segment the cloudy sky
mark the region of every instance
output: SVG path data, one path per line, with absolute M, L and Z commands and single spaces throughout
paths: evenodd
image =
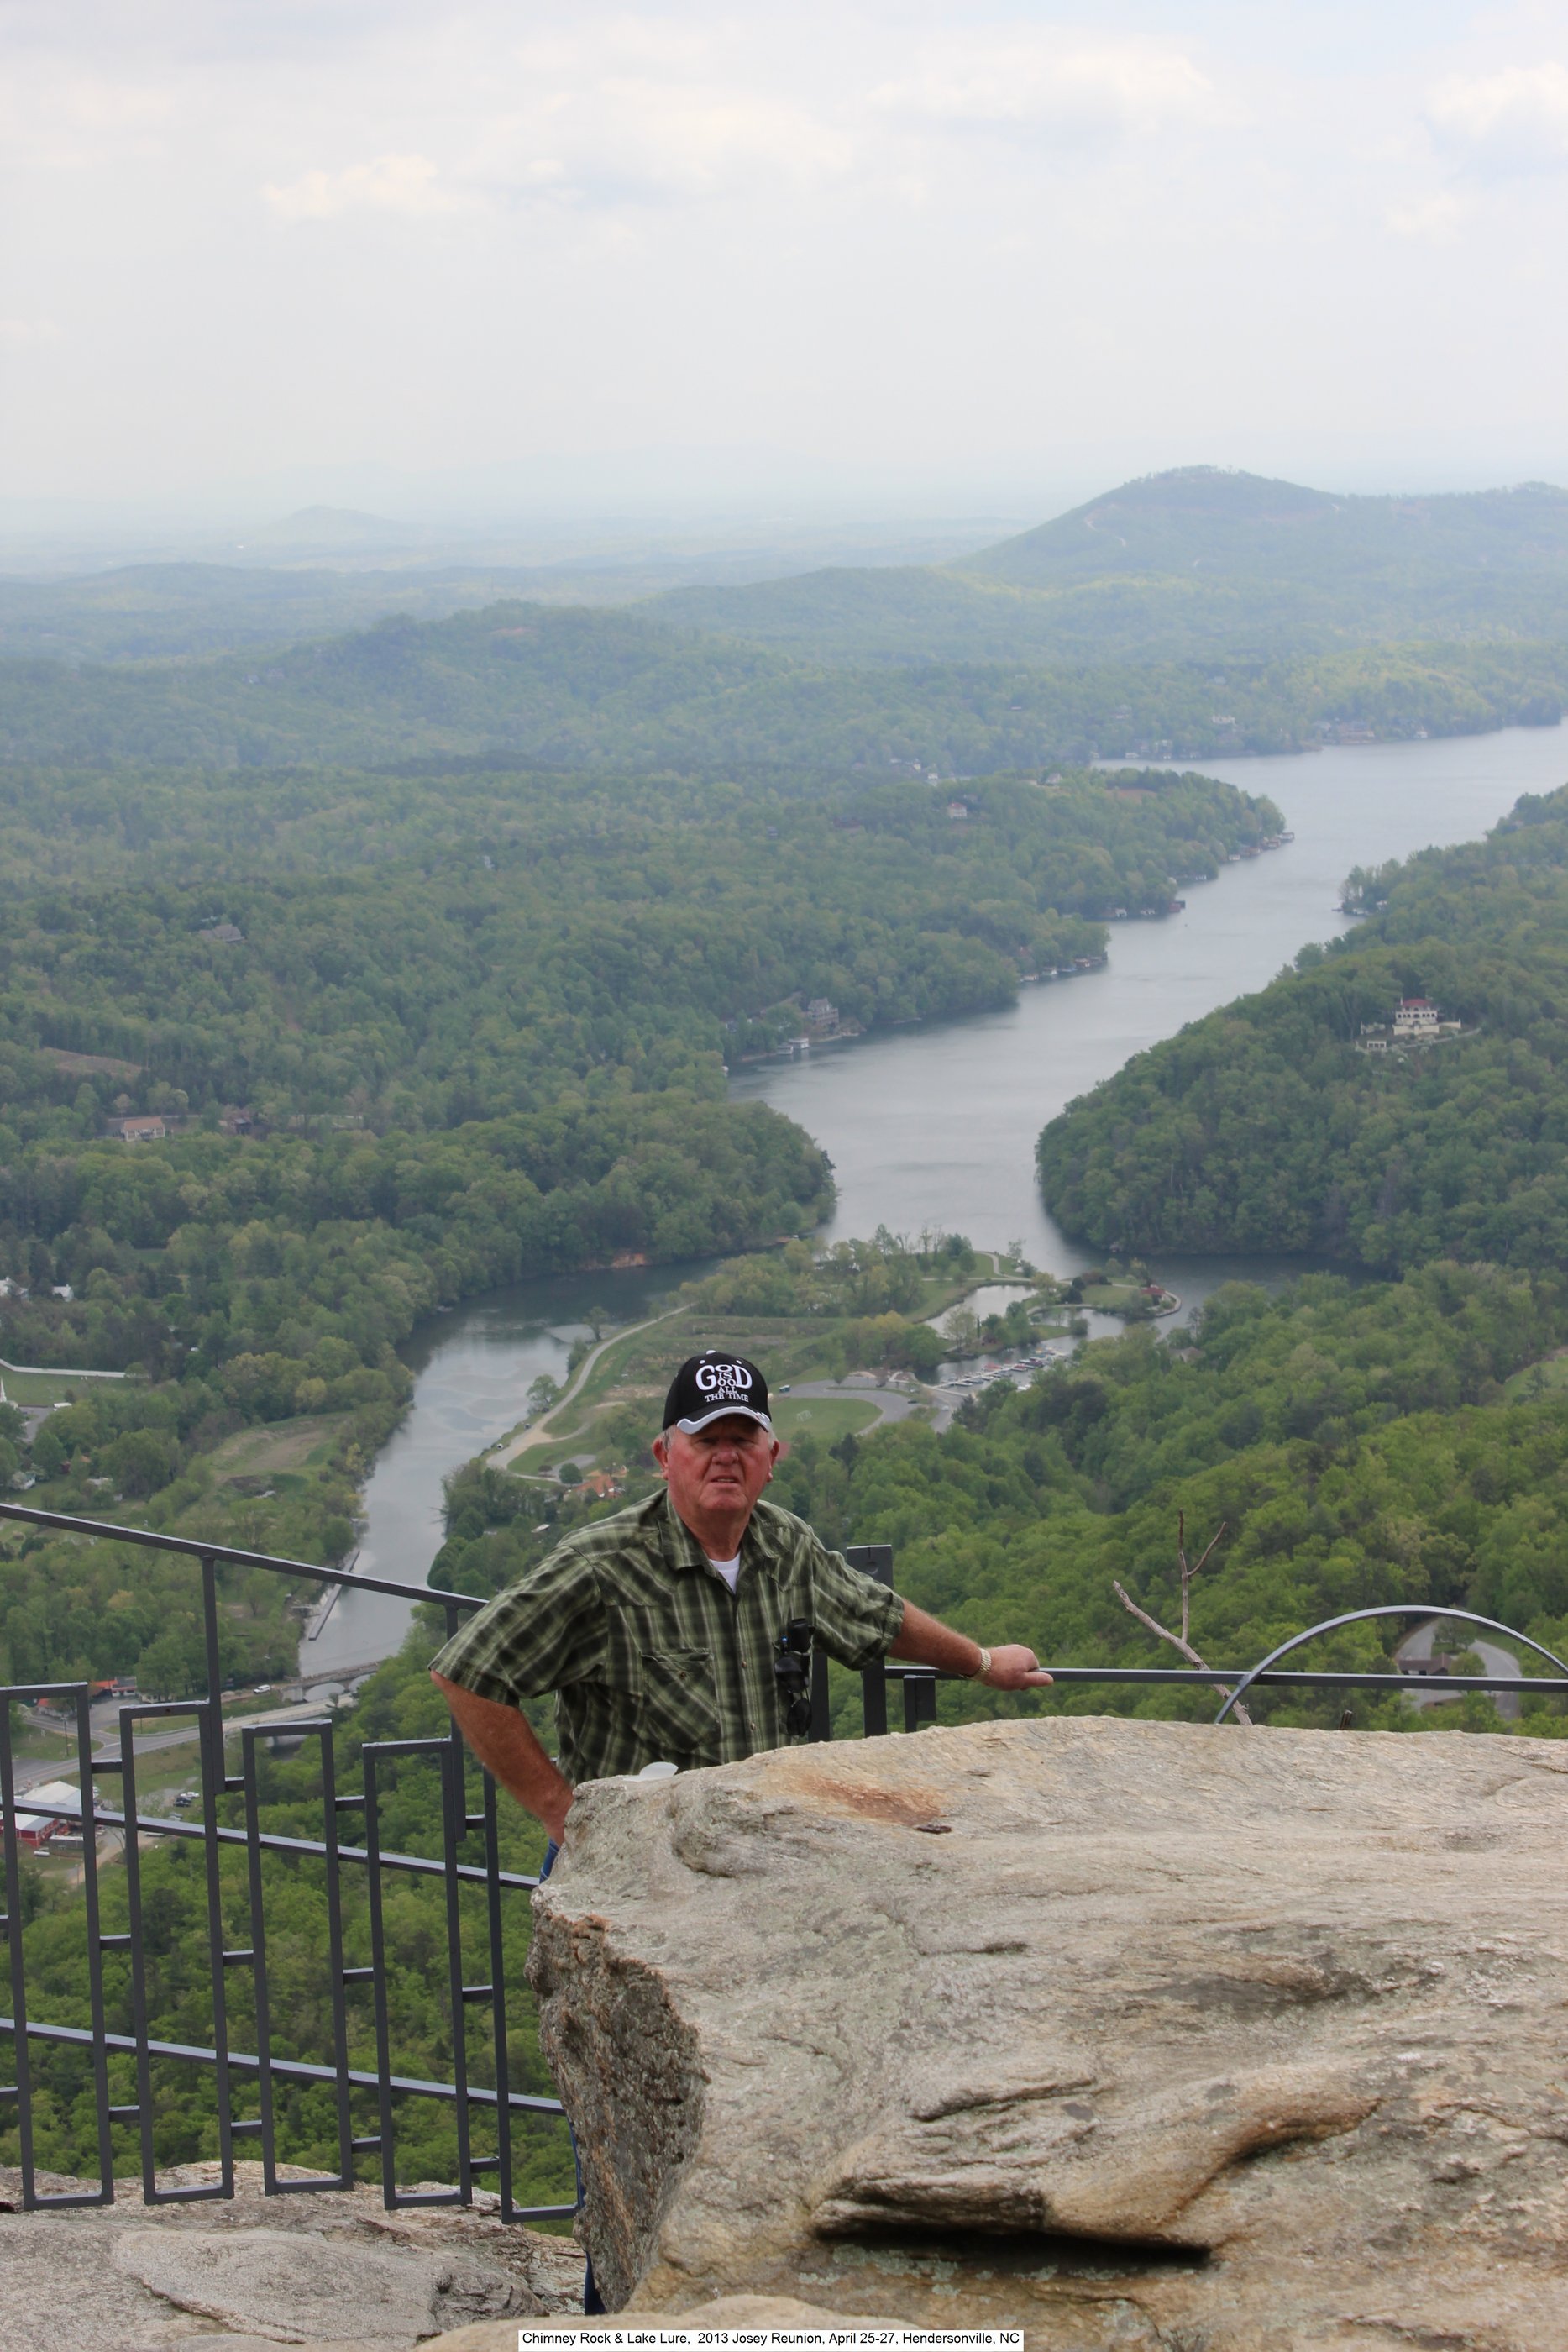
M 717 481 L 881 486 L 927 503 L 1067 488 L 1184 459 L 1240 464 L 1354 488 L 1567 476 L 1568 4 L 1474 9 L 1447 0 L 1100 1 L 1091 9 L 857 0 L 733 6 L 475 0 L 0 0 L 0 496 L 157 497 L 353 467 L 413 478 L 570 460 L 563 479 L 665 461 Z

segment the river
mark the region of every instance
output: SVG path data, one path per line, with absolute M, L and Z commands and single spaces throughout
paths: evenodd
M 1019 1239 L 1038 1266 L 1069 1270 L 1082 1255 L 1047 1216 L 1033 1182 L 1034 1139 L 1048 1118 L 1133 1056 L 1234 996 L 1266 984 L 1305 940 L 1324 940 L 1347 928 L 1336 901 L 1349 868 L 1479 836 L 1523 793 L 1551 791 L 1568 779 L 1568 737 L 1547 730 L 1204 763 L 1204 772 L 1279 802 L 1294 843 L 1188 888 L 1186 913 L 1162 921 L 1113 925 L 1105 969 L 1023 989 L 1014 1008 L 954 1022 L 914 1025 L 737 1071 L 731 1096 L 767 1101 L 800 1122 L 822 1143 L 835 1164 L 839 1202 L 824 1237 L 942 1227 L 991 1246 Z M 689 1269 L 664 1268 L 538 1281 L 490 1295 L 435 1321 L 405 1353 L 416 1378 L 412 1412 L 379 1457 L 366 1489 L 362 1570 L 420 1582 L 441 1539 L 442 1479 L 520 1420 L 528 1385 L 542 1370 L 562 1379 L 568 1352 L 595 1302 L 630 1321 Z M 404 1603 L 347 1591 L 307 1655 L 312 1664 L 361 1664 L 394 1648 L 408 1618 Z M 1162 1258 L 1155 1270 L 1189 1309 L 1219 1281 L 1239 1275 L 1279 1278 L 1275 1260 Z

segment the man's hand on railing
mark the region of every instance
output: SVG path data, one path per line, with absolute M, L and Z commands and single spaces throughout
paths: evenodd
M 934 1667 L 938 1673 L 966 1679 L 983 1681 L 994 1687 L 1010 1690 L 1042 1687 L 1050 1684 L 1052 1677 L 1039 1666 L 1035 1652 L 1022 1644 L 1004 1644 L 991 1652 L 967 1635 L 955 1630 L 906 1601 L 900 1633 L 890 1647 L 889 1656 Z
M 1047 1686 L 1052 1682 L 1052 1675 L 1040 1667 L 1036 1654 L 1025 1644 L 1006 1644 L 991 1652 L 989 1667 L 976 1679 L 1004 1691 Z

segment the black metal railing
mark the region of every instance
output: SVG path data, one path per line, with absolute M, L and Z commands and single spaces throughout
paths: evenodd
M 476 2175 L 493 2172 L 505 2220 L 566 2219 L 574 2205 L 519 2206 L 513 2199 L 513 2125 L 520 2116 L 561 2115 L 559 2100 L 511 2091 L 503 1950 L 504 1899 L 534 1889 L 538 1877 L 500 1868 L 497 1788 L 486 1773 L 478 1809 L 468 1807 L 469 1759 L 455 1725 L 441 1738 L 368 1741 L 361 1747 L 362 1790 L 340 1791 L 331 1718 L 287 1722 L 288 1738 L 319 1741 L 323 1833 L 319 1841 L 263 1831 L 257 1745 L 274 1735 L 266 1724 L 242 1730 L 242 1771 L 230 1775 L 225 1762 L 218 1569 L 228 1565 L 376 1591 L 440 1607 L 449 1634 L 481 1599 L 7 1503 L 0 1514 L 48 1528 L 189 1556 L 200 1564 L 206 1695 L 168 1703 L 132 1700 L 118 1708 L 119 1754 L 95 1754 L 89 1684 L 0 1686 L 0 1811 L 4 1816 L 4 1919 L 12 2011 L 0 2023 L 15 2052 L 14 2081 L 0 2084 L 0 2111 L 15 2110 L 25 2209 L 113 2201 L 113 2126 L 137 2126 L 143 2195 L 149 2204 L 233 2198 L 235 2142 L 257 2143 L 267 2194 L 351 2188 L 358 2158 L 377 2158 L 386 2206 L 471 2202 Z M 50 1804 L 49 1815 L 80 1822 L 89 2024 L 47 2022 L 29 2015 L 24 1958 L 20 1842 L 28 1798 L 16 1789 L 10 1706 L 43 1700 L 73 1714 L 79 1789 L 117 1775 L 123 1796 L 119 1810 Z M 198 1841 L 203 1849 L 212 2043 L 158 2040 L 150 2030 L 141 1837 Z M 327 1907 L 330 2051 L 324 2064 L 274 2054 L 264 1855 L 320 1862 Z M 435 2081 L 397 2071 L 389 1997 L 386 1882 L 400 1873 L 441 1880 L 444 1893 L 445 2028 L 450 2036 L 452 2080 Z M 99 2184 L 67 2195 L 37 2190 L 32 2043 L 83 2049 L 91 2054 Z M 184 2060 L 214 2071 L 219 2178 L 202 2186 L 160 2186 L 154 2144 L 153 2062 Z M 197 1728 L 201 1800 L 197 1818 L 145 1813 L 137 1801 L 136 1725 L 193 1717 Z M 334 2096 L 337 2164 L 329 2173 L 283 2179 L 278 2171 L 276 2087 L 280 2082 L 330 2084 Z M 447 2102 L 455 2117 L 457 2181 L 441 2191 L 400 2187 L 397 2162 L 399 2102 L 409 2095 Z M 406 1758 L 433 1761 L 440 1774 L 440 1855 L 401 1853 L 382 1841 L 387 1769 Z M 100 1926 L 99 1832 L 123 1832 L 128 1928 L 110 1935 Z M 371 1959 L 366 1967 L 345 1965 L 344 1870 L 364 1871 Z M 220 1863 L 224 1846 L 246 1850 L 246 1941 L 226 1943 Z M 465 1885 L 485 1889 L 485 1980 L 465 1982 L 458 1895 Z M 249 1977 L 258 2046 L 251 2053 L 230 2046 L 227 1985 L 238 1970 Z M 375 2068 L 351 2067 L 350 1996 L 356 1984 L 368 1988 L 373 2020 Z M 122 1957 L 129 1968 L 130 2033 L 108 2030 L 104 1961 Z M 488 2010 L 491 2087 L 470 2079 L 468 2018 L 476 2007 Z M 113 2103 L 108 2061 L 123 2053 L 135 2060 L 135 2098 Z M 471 2126 L 476 2110 L 494 2118 L 496 2153 L 473 2153 Z M 377 2129 L 354 2133 L 353 2093 L 375 2093 Z M 236 2082 L 255 2082 L 258 2112 L 235 2114 Z M 244 1827 L 220 1819 L 220 1799 L 242 1798 Z M 362 1813 L 363 1844 L 343 1842 L 340 1823 Z M 461 1858 L 469 1837 L 481 1839 L 482 1861 Z
M 5 1503 L 0 1517 L 191 1557 L 200 1564 L 206 1692 L 202 1699 L 128 1702 L 118 1709 L 118 1755 L 95 1754 L 89 1684 L 0 1686 L 0 1804 L 4 1831 L 4 1932 L 12 2002 L 0 2025 L 15 2051 L 14 2081 L 0 2084 L 0 2114 L 15 2109 L 25 2209 L 113 2201 L 114 2127 L 136 2126 L 144 2198 L 151 2204 L 233 2197 L 235 2143 L 258 2146 L 266 2193 L 350 2189 L 361 2159 L 376 2158 L 386 2206 L 471 2202 L 477 2175 L 494 2173 L 504 2219 L 565 2219 L 575 2207 L 515 2203 L 513 2127 L 521 2118 L 561 2115 L 558 2100 L 512 2091 L 504 1974 L 505 1902 L 537 1886 L 536 1876 L 501 1869 L 497 1785 L 484 1773 L 478 1809 L 469 1807 L 469 1759 L 455 1727 L 438 1738 L 365 1741 L 361 1790 L 340 1791 L 332 1720 L 289 1720 L 288 1738 L 318 1742 L 323 1834 L 319 1841 L 263 1830 L 258 1746 L 276 1735 L 267 1723 L 242 1727 L 242 1770 L 225 1769 L 217 1570 L 228 1565 L 373 1591 L 440 1608 L 449 1634 L 481 1599 Z M 46 1699 L 72 1712 L 78 1787 L 118 1775 L 123 1797 L 119 1811 L 50 1803 L 50 1814 L 80 1821 L 88 2023 L 41 2021 L 30 2015 L 24 1965 L 21 1831 L 28 1799 L 16 1789 L 10 1706 Z M 1400 1604 L 1349 1612 L 1291 1637 L 1252 1669 L 1052 1666 L 1057 1683 L 1219 1688 L 1219 1721 L 1253 1688 L 1410 1693 L 1406 1675 L 1328 1669 L 1282 1670 L 1279 1660 L 1309 1641 L 1366 1620 L 1408 1615 L 1477 1625 L 1518 1642 L 1559 1671 L 1552 1676 L 1423 1675 L 1423 1696 L 1475 1691 L 1568 1696 L 1568 1664 L 1527 1637 L 1467 1611 Z M 202 1845 L 212 2032 L 211 2045 L 158 2039 L 151 2033 L 141 1838 L 146 1833 Z M 331 2047 L 322 2062 L 275 2054 L 265 1857 L 319 1862 L 325 1887 Z M 441 2082 L 398 2071 L 390 1994 L 387 1885 L 402 1874 L 443 1884 L 445 2002 L 453 2077 Z M 37 2190 L 32 2044 L 83 2051 L 90 2060 L 99 2184 L 69 2194 Z M 196 2186 L 160 2186 L 154 2143 L 153 2063 L 174 2059 L 213 2070 L 219 2178 Z M 137 1798 L 136 1725 L 194 1717 L 200 1756 L 200 1818 L 143 1813 Z M 337 2148 L 332 2170 L 287 2179 L 278 2172 L 277 2092 L 279 2084 L 330 2086 Z M 445 2102 L 455 2113 L 457 2180 L 448 2188 L 411 2189 L 398 2184 L 399 2105 L 407 2096 Z M 388 1848 L 382 1834 L 389 1773 L 404 1759 L 433 1762 L 440 1774 L 441 1853 L 428 1856 Z M 864 1735 L 888 1731 L 889 1683 L 900 1683 L 905 1731 L 936 1720 L 936 1673 L 897 1663 L 866 1669 L 861 1695 Z M 123 1832 L 127 1929 L 102 1932 L 97 1832 Z M 225 1846 L 245 1849 L 246 1941 L 226 1943 L 221 1857 Z M 347 1871 L 365 1873 L 370 1964 L 347 1965 L 343 1893 Z M 465 1887 L 485 1890 L 483 1979 L 465 1982 L 460 1899 Z M 257 2048 L 251 2053 L 230 2046 L 227 1984 L 240 1973 L 249 1980 Z M 372 2014 L 375 2067 L 351 2066 L 350 1994 L 368 1988 Z M 127 1965 L 131 2032 L 109 2030 L 105 1959 Z M 831 1737 L 827 1659 L 816 1651 L 811 1668 L 811 1738 Z M 468 2018 L 487 2010 L 489 2086 L 472 2080 Z M 851 1562 L 891 1585 L 891 1547 L 850 1547 Z M 111 2098 L 110 2058 L 134 2059 L 135 2097 Z M 471 2130 L 476 2115 L 494 2120 L 496 2152 L 475 2154 Z M 377 2128 L 356 2134 L 352 2100 L 374 2093 Z M 235 2115 L 236 2087 L 255 2083 L 257 2113 Z M 343 1842 L 340 1823 L 362 1814 L 363 1844 Z M 221 1819 L 221 1801 L 238 1796 L 243 1824 Z M 462 1858 L 471 1838 L 482 1840 L 482 1860 Z

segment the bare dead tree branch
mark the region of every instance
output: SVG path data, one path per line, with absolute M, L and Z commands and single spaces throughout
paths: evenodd
M 1185 1514 L 1178 1512 L 1177 1559 L 1180 1575 L 1181 1625 L 1179 1633 L 1170 1631 L 1134 1601 L 1118 1580 L 1113 1580 L 1113 1590 L 1124 1608 L 1159 1639 L 1173 1645 L 1193 1666 L 1207 1672 L 1207 1663 L 1190 1643 L 1190 1591 L 1193 1581 L 1207 1562 L 1227 1529 L 1223 1522 L 1196 1563 L 1188 1562 L 1185 1538 Z M 1238 1721 L 1253 1728 L 1252 1719 L 1244 1704 L 1239 1702 L 1234 1708 Z M 1217 1685 L 1228 1698 L 1233 1695 L 1228 1685 Z

